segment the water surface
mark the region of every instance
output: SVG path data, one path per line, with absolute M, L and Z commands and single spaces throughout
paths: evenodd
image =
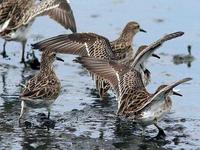
M 199 0 L 184 1 L 176 0 L 171 1 L 153 0 L 103 0 L 99 1 L 95 0 L 75 0 L 70 2 L 77 22 L 78 31 L 83 32 L 94 32 L 105 36 L 112 40 L 117 38 L 122 29 L 127 22 L 133 20 L 139 22 L 142 28 L 148 31 L 147 35 L 139 32 L 134 41 L 136 47 L 143 44 L 148 44 L 156 40 L 164 34 L 176 31 L 185 31 L 184 36 L 164 44 L 157 52 L 161 57 L 160 61 L 152 58 L 148 62 L 148 66 L 152 73 L 152 81 L 148 88 L 149 91 L 154 92 L 159 85 L 165 83 L 169 83 L 181 78 L 188 77 L 194 78 L 189 84 L 184 84 L 178 87 L 184 96 L 182 97 L 172 97 L 173 101 L 173 106 L 171 111 L 159 124 L 165 131 L 167 135 L 166 139 L 162 140 L 151 139 L 156 135 L 157 131 L 152 125 L 147 128 L 145 136 L 141 136 L 141 131 L 131 122 L 122 121 L 115 115 L 117 107 L 114 95 L 111 93 L 107 102 L 102 103 L 94 91 L 95 85 L 87 73 L 80 65 L 72 62 L 75 56 L 69 55 L 60 55 L 65 59 L 65 63 L 59 62 L 55 62 L 55 69 L 62 84 L 62 91 L 56 102 L 52 106 L 51 118 L 56 121 L 56 128 L 50 131 L 38 129 L 26 129 L 18 126 L 18 118 L 20 111 L 20 100 L 15 96 L 20 94 L 21 88 L 18 83 L 23 83 L 31 76 L 38 72 L 25 67 L 19 63 L 21 48 L 19 43 L 11 42 L 7 44 L 7 49 L 10 60 L 0 58 L 0 94 L 5 95 L 10 95 L 10 97 L 0 97 L 0 149 L 106 149 L 136 149 L 140 150 L 147 149 L 198 149 L 200 146 L 200 120 L 199 116 L 200 108 L 199 94 L 200 80 L 199 60 L 200 54 L 199 48 L 200 30 L 200 17 Z M 30 52 L 30 44 L 45 38 L 64 33 L 71 33 L 47 17 L 40 17 L 33 24 L 26 50 Z M 187 46 L 192 45 L 192 54 L 196 57 L 189 68 L 187 64 L 175 65 L 172 60 L 174 54 L 187 54 Z M 30 111 L 28 115 L 29 121 L 36 122 L 35 116 L 42 112 L 46 113 L 46 109 L 36 109 Z M 3 40 L 0 40 L 0 45 L 3 45 Z M 40 52 L 36 52 L 40 57 Z

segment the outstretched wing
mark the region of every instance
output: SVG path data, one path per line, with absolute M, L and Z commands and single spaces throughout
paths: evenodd
M 145 107 L 149 104 L 154 101 L 161 100 L 165 100 L 166 93 L 170 92 L 172 89 L 181 84 L 189 81 L 193 79 L 191 78 L 186 78 L 182 79 L 171 84 L 166 86 L 166 87 L 163 88 L 159 91 L 152 95 L 152 97 L 148 99 L 148 101 L 146 102 L 137 109 L 135 110 L 136 112 L 139 111 Z
M 59 23 L 67 29 L 71 29 L 73 31 L 71 32 L 76 32 L 76 25 L 73 13 L 69 4 L 68 1 L 64 0 L 42 0 L 41 2 L 37 4 L 33 4 L 27 8 L 23 8 L 16 10 L 21 13 L 17 16 L 16 22 L 14 25 L 10 25 L 9 28 L 14 29 L 18 28 L 23 25 L 25 26 L 26 25 L 32 20 L 36 17 L 42 15 L 48 15 L 53 19 Z M 21 6 L 27 7 L 26 3 L 25 3 Z
M 165 42 L 172 39 L 182 36 L 185 33 L 183 32 L 175 32 L 164 36 L 155 42 L 151 44 L 142 50 L 136 55 L 135 56 L 132 60 L 129 61 L 132 62 L 131 65 L 133 67 L 137 67 L 135 66 L 139 65 L 151 56 L 157 48 L 158 48 Z
M 77 32 L 77 30 L 75 20 L 72 9 L 71 8 L 69 4 L 69 1 L 67 0 L 56 0 L 55 3 L 56 4 L 58 4 L 57 7 L 48 10 L 43 13 L 44 15 L 48 15 L 51 18 L 59 23 L 67 29 L 70 29 L 73 33 Z
M 127 67 L 125 65 L 119 64 L 114 61 L 112 61 L 100 59 L 95 58 L 91 57 L 79 57 L 74 61 L 79 63 L 84 67 L 90 72 L 95 75 L 100 77 L 109 82 L 113 88 L 114 88 L 117 93 L 119 93 L 118 83 L 119 83 L 120 74 L 122 74 L 125 70 L 126 72 Z
M 126 111 L 129 110 L 134 111 L 139 108 L 136 106 L 141 106 L 137 104 L 141 104 L 144 102 L 143 99 L 148 99 L 146 98 L 150 95 L 149 94 L 144 87 L 141 75 L 139 72 L 125 65 L 117 63 L 117 62 L 109 60 L 95 59 L 97 58 L 87 57 L 78 57 L 75 61 L 80 63 L 84 67 L 92 73 L 100 77 L 109 82 L 116 92 L 118 96 L 118 114 L 122 114 Z
M 10 13 L 11 14 L 15 6 L 16 2 L 13 0 L 8 1 L 10 0 L 8 0 L 3 1 L 0 5 L 0 23 L 1 27 L 10 17 Z
M 73 54 L 81 56 L 90 56 L 98 58 L 107 59 L 109 59 L 113 57 L 113 53 L 112 53 L 110 45 L 108 40 L 105 38 L 96 34 L 92 33 L 77 33 L 73 34 L 66 34 L 53 37 L 42 41 L 32 45 L 33 48 L 36 49 L 40 49 L 41 51 L 50 50 L 55 51 L 61 53 Z
M 131 89 L 135 87 L 138 87 L 143 86 L 140 73 L 135 70 L 128 71 L 130 70 L 129 66 L 117 63 L 116 61 L 99 59 L 90 57 L 79 57 L 74 61 L 78 62 L 90 72 L 108 81 L 115 90 L 119 97 L 120 96 L 121 96 L 128 92 L 127 89 Z
M 19 26 L 20 21 L 24 16 L 25 12 L 31 8 L 33 5 L 34 7 L 34 0 L 16 0 L 18 1 L 10 0 L 4 0 L 0 5 L 0 22 L 3 23 L 4 28 L 1 30 L 9 30 L 14 29 Z

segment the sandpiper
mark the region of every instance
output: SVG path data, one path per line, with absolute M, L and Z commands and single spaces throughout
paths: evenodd
M 67 29 L 71 29 L 72 32 L 76 32 L 76 26 L 74 16 L 68 1 L 64 0 L 43 0 L 37 4 L 35 0 L 4 0 L 0 5 L 0 37 L 4 39 L 5 39 L 5 41 L 3 45 L 3 51 L 2 53 L 3 57 L 7 57 L 5 48 L 7 41 L 16 41 L 22 43 L 22 55 L 21 62 L 24 63 L 25 61 L 24 56 L 25 50 L 25 46 L 27 41 L 28 33 L 30 27 L 37 16 L 47 15 L 59 23 Z
M 147 32 L 145 30 L 141 29 L 138 23 L 133 21 L 128 23 L 127 23 L 120 36 L 117 40 L 111 42 L 106 38 L 102 36 L 98 35 L 94 33 L 78 33 L 66 35 L 61 35 L 50 38 L 42 41 L 32 45 L 34 49 L 39 49 L 42 51 L 50 49 L 57 52 L 62 53 L 73 54 L 81 56 L 91 56 L 97 58 L 112 60 L 116 60 L 121 61 L 125 59 L 128 60 L 126 57 L 130 58 L 129 57 L 130 55 L 130 51 L 133 51 L 132 44 L 133 38 L 139 31 L 143 32 Z M 102 79 L 97 76 L 95 79 L 96 83 L 96 87 L 98 91 L 101 98 L 103 98 L 105 94 L 108 90 L 110 87 L 108 83 L 103 81 Z M 126 51 L 129 54 L 129 55 L 126 55 Z M 132 57 L 132 52 L 131 55 Z
M 166 35 L 149 45 L 150 46 L 144 45 L 140 46 L 140 47 L 137 52 L 135 56 L 131 58 L 130 59 L 126 64 L 126 65 L 131 66 L 140 72 L 142 75 L 143 82 L 145 86 L 150 82 L 151 78 L 151 72 L 146 68 L 145 64 L 149 57 L 151 56 L 158 57 L 158 58 L 160 57 L 154 54 L 155 50 L 159 48 L 165 42 L 172 39 L 182 36 L 185 33 L 180 31 L 178 32 L 176 32 L 169 34 Z
M 76 54 L 82 56 L 89 56 L 97 58 L 105 59 L 110 60 L 116 60 L 121 63 L 121 57 L 118 56 L 113 50 L 108 39 L 102 36 L 92 33 L 76 33 L 74 34 L 65 35 L 61 35 L 47 39 L 32 45 L 34 49 L 39 49 L 42 51 L 48 50 L 48 49 L 61 53 Z M 104 79 L 97 77 L 99 76 L 95 76 L 96 83 L 96 87 L 99 92 L 100 97 L 103 99 L 104 96 L 110 87 L 109 83 L 104 81 L 102 80 Z M 150 77 L 150 73 L 148 70 L 144 68 L 144 61 L 152 55 L 154 53 L 146 53 L 142 58 L 140 61 L 140 66 L 135 66 L 137 67 L 141 70 L 142 68 L 144 76 L 144 80 L 145 86 L 148 82 L 149 84 Z M 129 64 L 135 59 L 138 54 L 137 52 L 135 55 L 131 55 L 131 57 L 129 57 L 129 62 L 127 59 L 125 63 L 125 64 Z M 164 36 L 164 40 L 160 39 L 155 43 L 158 44 L 155 48 L 159 47 L 162 43 L 169 39 L 165 37 Z M 172 39 L 173 38 L 183 35 L 183 32 L 179 32 L 177 33 L 173 33 Z M 145 47 L 146 46 L 142 46 L 138 49 L 139 53 L 142 52 Z M 155 47 L 154 43 L 153 44 Z
M 165 114 L 169 112 L 171 108 L 172 104 L 171 100 L 169 96 L 173 94 L 180 96 L 182 95 L 178 93 L 174 91 L 173 92 L 173 88 L 183 83 L 191 80 L 191 78 L 185 78 L 169 85 L 162 85 L 157 89 L 155 93 L 152 94 L 147 91 L 142 81 L 142 76 L 137 70 L 133 69 L 129 70 L 126 65 L 120 64 L 116 62 L 112 61 L 103 60 L 99 60 L 89 57 L 80 57 L 76 60 L 80 63 L 91 72 L 101 77 L 109 82 L 115 90 L 117 94 L 118 104 L 118 109 L 117 114 L 128 118 L 138 123 L 142 126 L 144 132 L 145 127 L 149 125 L 153 124 L 157 127 L 159 131 L 158 135 L 165 136 L 164 130 L 157 125 L 157 121 L 161 120 Z
M 137 22 L 133 21 L 129 22 L 128 22 L 124 28 L 119 38 L 111 42 L 110 42 L 112 49 L 113 52 L 117 55 L 122 57 L 124 54 L 124 57 L 119 60 L 121 63 L 125 63 L 130 59 L 128 58 L 134 57 L 137 52 L 137 50 L 134 46 L 133 39 L 135 35 L 139 32 L 146 32 L 145 30 L 140 28 L 140 26 Z
M 24 87 L 24 88 L 20 96 L 21 102 L 21 111 L 19 119 L 19 123 L 25 111 L 23 110 L 27 107 L 35 108 L 46 107 L 48 110 L 48 119 L 50 115 L 50 106 L 56 99 L 59 95 L 61 87 L 60 84 L 60 82 L 55 73 L 52 66 L 55 59 L 62 61 L 64 61 L 56 56 L 56 53 L 51 51 L 46 51 L 42 53 L 41 60 L 41 64 L 39 73 L 29 80 Z
M 114 41 L 110 42 L 107 38 L 97 34 L 93 33 L 80 33 L 59 35 L 51 38 L 46 39 L 37 43 L 33 44 L 33 48 L 42 50 L 51 49 L 54 51 L 59 51 L 63 53 L 79 55 L 80 56 L 90 56 L 98 58 L 107 59 L 109 59 L 109 55 L 119 55 L 119 59 L 124 58 L 124 54 L 127 52 L 130 53 L 130 48 L 135 54 L 137 49 L 132 48 L 133 37 L 139 32 L 146 32 L 145 30 L 141 29 L 138 23 L 133 21 L 131 21 L 125 26 L 119 38 Z M 104 47 L 106 47 L 102 44 L 105 44 L 112 48 L 111 49 L 111 50 L 105 53 L 101 52 Z M 103 42 L 101 40 L 107 41 L 102 43 Z M 121 55 L 117 54 L 120 53 Z
M 174 83 L 169 85 L 164 85 L 160 86 L 154 94 L 150 94 L 146 89 L 144 85 L 142 74 L 140 72 L 140 61 L 150 54 L 165 41 L 181 36 L 184 32 L 178 32 L 169 34 L 145 48 L 133 60 L 130 66 L 125 65 L 111 60 L 105 60 L 89 57 L 78 57 L 75 61 L 79 62 L 84 67 L 92 73 L 103 78 L 104 80 L 108 81 L 113 88 L 117 92 L 118 105 L 118 109 L 117 114 L 122 115 L 139 123 L 144 127 L 148 125 L 154 124 L 159 129 L 159 133 L 162 133 L 164 136 L 164 131 L 157 125 L 157 121 L 161 119 L 171 108 L 171 101 L 169 97 L 170 94 L 175 94 L 180 96 L 180 94 L 173 92 L 173 88 L 177 86 L 182 83 L 189 81 L 192 78 L 185 78 Z

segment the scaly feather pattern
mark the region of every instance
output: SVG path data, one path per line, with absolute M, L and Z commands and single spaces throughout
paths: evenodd
M 89 56 L 97 58 L 105 59 L 110 60 L 116 60 L 120 61 L 120 60 L 125 58 L 128 62 L 129 55 L 126 55 L 126 52 L 129 48 L 129 50 L 128 54 L 133 54 L 130 51 L 129 47 L 131 47 L 132 40 L 134 35 L 140 30 L 138 23 L 134 22 L 129 22 L 124 29 L 119 39 L 115 40 L 116 41 L 111 42 L 106 38 L 102 36 L 92 33 L 81 33 L 65 35 L 61 35 L 50 38 L 42 41 L 35 44 L 33 44 L 33 48 L 38 49 L 42 51 L 51 49 L 52 51 L 61 52 L 59 53 L 73 54 L 81 56 Z M 98 90 L 101 97 L 105 94 L 110 87 L 108 83 L 104 82 L 103 80 L 98 77 L 92 77 L 96 79 L 96 84 L 97 90 Z

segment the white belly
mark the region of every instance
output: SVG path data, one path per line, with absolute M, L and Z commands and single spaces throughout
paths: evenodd
M 164 116 L 165 115 L 170 111 L 171 107 L 171 103 L 168 104 L 168 107 L 165 106 L 167 105 L 166 101 L 161 101 L 161 102 L 153 104 L 148 107 L 141 113 L 141 117 L 137 118 L 136 122 L 137 122 L 144 126 L 147 126 L 152 124 L 156 121 L 157 121 L 161 120 Z
M 48 100 L 42 99 L 38 99 L 30 100 L 32 99 L 27 100 L 22 98 L 23 101 L 24 99 L 25 104 L 27 107 L 36 108 L 45 108 L 46 106 L 46 108 L 50 106 L 55 100 L 56 99 Z
M 14 32 L 11 32 L 10 38 L 15 41 L 19 41 L 19 42 L 27 40 L 27 39 L 29 35 L 30 28 L 32 24 L 31 22 L 30 24 L 27 25 L 29 26 L 23 26 L 18 29 Z
M 34 20 L 32 21 L 28 24 L 29 25 L 19 27 L 19 28 L 15 30 L 11 30 L 9 34 L 4 35 L 3 38 L 8 41 L 15 41 L 19 42 L 26 41 L 29 35 L 29 31 L 32 24 Z

